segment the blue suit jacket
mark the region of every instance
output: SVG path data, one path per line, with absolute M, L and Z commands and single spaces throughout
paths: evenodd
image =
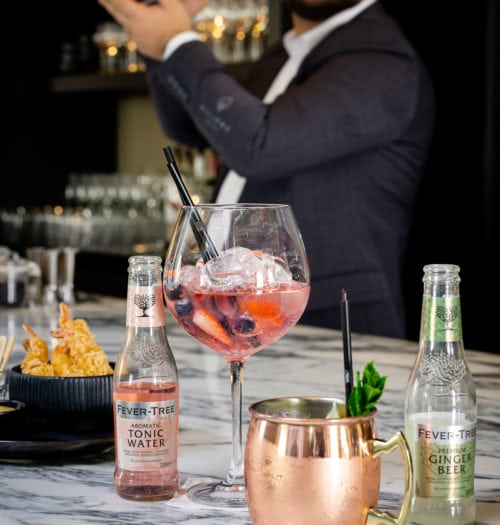
M 203 43 L 195 42 L 183 45 L 164 63 L 148 61 L 147 71 L 151 92 L 166 134 L 173 139 L 194 146 L 211 146 L 226 164 L 248 179 L 240 202 L 278 202 L 291 204 L 300 227 L 310 260 L 312 283 L 309 311 L 338 305 L 341 288 L 348 290 L 351 306 L 366 303 L 386 303 L 392 311 L 390 326 L 380 332 L 399 336 L 404 335 L 404 305 L 401 286 L 401 274 L 417 193 L 431 138 L 434 119 L 434 100 L 431 82 L 415 51 L 393 19 L 376 3 L 346 25 L 335 30 L 307 56 L 290 87 L 269 106 L 261 101 L 276 73 L 287 58 L 281 43 L 274 47 L 256 64 L 243 88 L 214 57 Z

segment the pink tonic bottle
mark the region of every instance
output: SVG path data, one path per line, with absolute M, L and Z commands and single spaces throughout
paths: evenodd
M 128 500 L 145 501 L 165 500 L 172 498 L 178 489 L 179 475 L 177 464 L 179 398 L 177 366 L 166 337 L 165 324 L 165 311 L 162 287 L 161 257 L 156 256 L 134 256 L 129 258 L 126 327 L 124 342 L 114 369 L 113 397 L 116 465 L 114 476 L 115 489 L 120 496 Z

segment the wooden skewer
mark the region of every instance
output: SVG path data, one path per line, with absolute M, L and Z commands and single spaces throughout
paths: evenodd
M 16 339 L 15 340 L 15 336 L 9 336 L 8 338 L 6 356 L 4 360 L 4 367 L 6 367 L 9 360 L 13 351 Z
M 6 368 L 15 344 L 15 336 L 0 336 L 0 372 L 3 372 Z
M 5 352 L 7 343 L 7 337 L 3 335 L 1 335 L 0 338 L 0 373 L 3 369 L 2 366 Z

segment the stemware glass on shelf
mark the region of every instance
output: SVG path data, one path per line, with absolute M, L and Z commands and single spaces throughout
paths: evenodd
M 230 374 L 232 405 L 232 457 L 225 479 L 212 483 L 201 483 L 190 488 L 187 496 L 196 502 L 225 507 L 246 507 L 243 464 L 242 425 L 242 373 L 244 365 L 250 356 L 277 340 L 296 324 L 305 309 L 310 293 L 310 270 L 302 238 L 291 207 L 284 204 L 249 204 L 206 204 L 182 207 L 166 255 L 164 271 L 164 289 L 167 306 L 177 323 L 190 335 L 223 356 L 227 361 Z

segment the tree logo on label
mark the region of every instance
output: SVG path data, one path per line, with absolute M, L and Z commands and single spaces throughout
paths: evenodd
M 140 294 L 136 294 L 134 297 L 134 302 L 135 306 L 141 310 L 142 314 L 135 317 L 154 317 L 154 315 L 150 315 L 146 314 L 146 311 L 153 307 L 156 303 L 156 295 Z

